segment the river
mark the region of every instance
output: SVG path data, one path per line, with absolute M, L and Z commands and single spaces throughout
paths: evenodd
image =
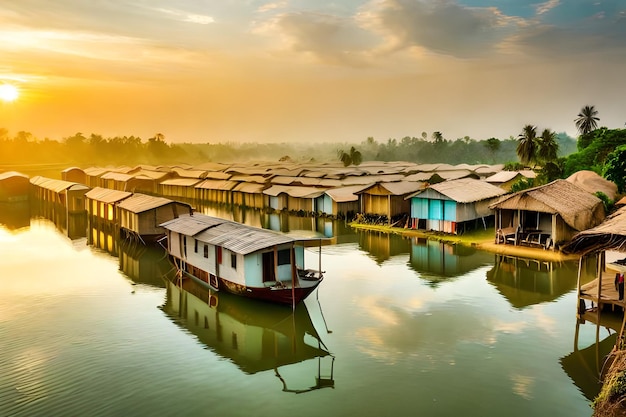
M 322 247 L 322 267 L 326 271 L 323 283 L 296 311 L 204 290 L 187 282 L 179 286 L 162 249 L 123 244 L 105 231 L 94 230 L 81 234 L 83 221 L 47 219 L 23 209 L 0 208 L 0 351 L 0 416 L 126 416 L 137 415 L 164 416 L 321 416 L 591 416 L 591 400 L 599 392 L 598 371 L 615 338 L 615 325 L 576 324 L 576 262 L 553 263 L 499 256 L 465 247 L 381 233 L 354 231 L 341 222 L 250 214 L 251 223 L 292 233 L 316 233 L 332 237 L 332 244 Z M 317 249 L 306 253 L 309 262 L 317 263 Z

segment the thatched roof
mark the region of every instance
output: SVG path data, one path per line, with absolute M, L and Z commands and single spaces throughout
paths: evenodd
M 603 202 L 597 197 L 566 180 L 557 180 L 548 184 L 520 191 L 511 195 L 505 196 L 489 206 L 492 209 L 517 210 L 534 211 L 544 213 L 559 214 L 568 225 L 574 229 L 580 231 L 596 226 L 601 223 L 605 216 Z
M 427 192 L 429 188 L 440 194 L 460 203 L 470 203 L 500 196 L 506 193 L 503 189 L 484 181 L 468 178 L 446 181 L 431 185 L 426 190 L 421 190 L 407 197 L 410 198 L 421 194 Z
M 623 207 L 608 217 L 599 225 L 590 229 L 582 231 L 575 235 L 569 243 L 562 248 L 563 252 L 584 254 L 597 251 L 612 250 L 626 252 L 626 207 Z
M 597 192 L 601 192 L 608 196 L 613 201 L 617 195 L 618 189 L 616 184 L 604 178 L 598 174 L 592 171 L 583 170 L 575 173 L 568 177 L 567 180 L 592 194 Z

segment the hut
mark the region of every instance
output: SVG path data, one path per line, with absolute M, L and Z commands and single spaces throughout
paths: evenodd
M 117 210 L 117 205 L 124 200 L 130 197 L 133 194 L 130 192 L 97 187 L 92 189 L 85 194 L 86 202 L 86 207 L 88 215 L 112 222 L 117 223 L 117 219 L 118 215 Z
M 121 230 L 123 236 L 130 237 L 137 237 L 145 243 L 147 241 L 153 241 L 165 235 L 165 229 L 160 225 L 170 220 L 177 218 L 182 214 L 190 214 L 194 211 L 189 204 L 160 197 L 156 197 L 143 194 L 135 194 L 125 199 L 118 204 L 119 222 Z
M 413 182 L 400 181 L 396 182 L 382 182 L 374 184 L 356 193 L 361 196 L 361 212 L 366 215 L 385 216 L 390 224 L 395 217 L 409 215 L 410 211 L 410 203 L 406 198 L 407 196 L 425 188 L 426 184 L 422 182 Z
M 596 226 L 601 223 L 605 216 L 603 203 L 600 199 L 566 180 L 557 180 L 548 184 L 520 191 L 503 197 L 488 207 L 495 210 L 496 243 L 510 243 L 516 245 L 522 244 L 532 246 L 547 248 L 554 248 L 568 242 L 576 233 Z
M 201 182 L 202 180 L 198 178 L 173 178 L 162 181 L 158 184 L 158 194 L 162 196 L 167 197 L 191 199 L 195 199 L 195 186 Z
M 208 202 L 223 204 L 232 204 L 232 190 L 240 183 L 236 181 L 207 179 L 195 186 L 196 192 L 196 199 Z
M 65 207 L 66 213 L 77 213 L 85 211 L 85 194 L 90 188 L 85 185 L 67 181 L 52 179 L 40 176 L 37 176 L 30 179 L 32 186 L 34 197 L 44 202 L 58 204 Z
M 414 229 L 432 230 L 455 234 L 472 228 L 474 222 L 480 220 L 485 229 L 489 220 L 494 214 L 488 206 L 505 193 L 503 189 L 481 180 L 468 178 L 446 181 L 431 185 L 406 197 L 410 200 L 411 208 L 410 227 Z
M 267 187 L 264 183 L 248 182 L 242 182 L 233 188 L 232 193 L 233 203 L 240 206 L 257 209 L 262 209 L 264 206 L 263 190 Z
M 529 179 L 522 172 L 516 171 L 500 171 L 488 177 L 483 180 L 491 184 L 499 187 L 506 191 L 510 191 L 513 185 L 517 182 L 523 179 Z
M 348 216 L 359 212 L 361 203 L 360 200 L 360 194 L 356 194 L 369 186 L 370 185 L 356 185 L 354 186 L 350 186 L 333 188 L 325 191 L 324 194 L 318 197 L 317 206 L 318 211 L 328 216 Z
M 91 188 L 96 187 L 100 187 L 105 186 L 101 182 L 100 178 L 106 173 L 111 171 L 111 169 L 95 167 L 85 168 L 84 172 L 86 179 L 85 184 Z
M 275 185 L 263 191 L 263 193 L 266 197 L 266 206 L 278 211 L 285 210 L 308 213 L 317 212 L 316 202 L 318 198 L 324 193 L 326 189 L 322 188 L 299 186 L 289 186 Z
M 598 174 L 592 171 L 582 170 L 570 175 L 567 180 L 590 193 L 594 194 L 600 192 L 604 194 L 613 202 L 618 194 L 618 188 L 615 183 L 604 178 Z
M 61 179 L 67 181 L 79 183 L 83 184 L 87 184 L 87 176 L 85 173 L 85 171 L 78 167 L 70 167 L 61 171 Z
M 27 201 L 29 197 L 30 185 L 29 177 L 27 175 L 13 171 L 0 173 L 0 202 L 10 202 Z

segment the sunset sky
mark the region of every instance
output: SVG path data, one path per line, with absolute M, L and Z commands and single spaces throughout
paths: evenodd
M 623 128 L 626 121 L 626 2 L 622 0 L 550 0 L 544 3 L 521 0 L 402 0 L 344 1 L 300 0 L 267 2 L 251 0 L 122 0 L 100 1 L 68 0 L 0 0 L 0 83 L 13 83 L 21 94 L 14 101 L 0 101 L 0 126 L 13 134 L 25 129 L 39 138 L 61 139 L 74 134 L 133 135 L 146 139 L 162 132 L 167 142 L 360 142 L 371 136 L 380 141 L 441 131 L 447 140 L 467 136 L 476 139 L 517 137 L 526 123 L 576 136 L 574 120 L 583 105 L 596 105 L 602 127 Z

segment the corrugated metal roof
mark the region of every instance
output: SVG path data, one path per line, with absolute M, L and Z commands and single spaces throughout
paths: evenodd
M 89 199 L 110 204 L 118 202 L 123 200 L 131 196 L 132 194 L 131 192 L 121 191 L 98 187 L 96 187 L 86 193 L 85 196 Z
M 466 178 L 462 179 L 447 181 L 431 185 L 427 187 L 449 198 L 460 203 L 469 203 L 497 197 L 506 193 L 506 191 L 496 186 L 481 180 Z M 427 190 L 421 190 L 408 197 L 418 196 Z
M 211 180 L 207 179 L 200 183 L 195 186 L 196 188 L 203 189 L 215 190 L 224 191 L 229 191 L 236 187 L 239 183 L 235 181 L 223 180 Z
M 204 179 L 207 174 L 207 170 L 198 170 L 189 168 L 179 167 L 173 167 L 172 170 L 174 172 L 181 178 L 187 178 Z
M 197 184 L 202 180 L 198 178 L 175 178 L 166 180 L 160 182 L 161 185 L 182 186 L 193 187 Z
M 356 193 L 370 186 L 368 185 L 353 185 L 355 186 L 339 187 L 324 191 L 332 200 L 338 203 L 357 201 L 359 197 Z
M 0 173 L 0 180 L 4 180 L 10 178 L 18 177 L 26 179 L 30 179 L 29 178 L 27 175 L 14 171 L 10 171 L 6 172 Z
M 189 215 L 185 214 L 161 224 L 160 226 L 177 233 L 193 236 L 209 228 L 228 221 L 228 220 L 208 216 L 200 214 Z
M 253 194 L 261 194 L 266 185 L 265 184 L 251 183 L 241 182 L 243 183 L 238 184 L 232 191 L 240 192 L 244 193 Z
M 111 171 L 111 169 L 102 168 L 96 167 L 89 167 L 91 168 L 86 168 L 84 171 L 86 175 L 90 176 L 94 176 L 97 177 Z
M 275 197 L 282 193 L 284 193 L 291 197 L 300 198 L 314 198 L 318 197 L 323 194 L 326 190 L 325 188 L 321 188 L 298 186 L 291 186 L 275 185 L 263 191 L 263 194 L 273 196 Z
M 525 178 L 520 172 L 516 171 L 500 171 L 486 178 L 485 181 L 492 183 L 505 183 L 510 181 L 516 178 L 516 177 Z
M 30 183 L 37 186 L 53 191 L 57 193 L 67 190 L 87 190 L 90 188 L 87 186 L 82 184 L 60 180 L 52 179 L 40 176 L 37 176 L 30 179 Z
M 171 200 L 166 198 L 158 197 L 151 196 L 143 194 L 135 193 L 130 197 L 124 200 L 120 203 L 118 207 L 125 210 L 135 213 L 139 213 L 154 209 L 169 204 L 173 203 L 178 203 Z M 184 203 L 179 203 L 177 204 L 186 204 Z
M 205 230 L 197 234 L 195 238 L 203 242 L 218 246 L 221 246 L 233 252 L 245 255 L 274 246 L 297 241 L 293 238 L 270 230 L 256 228 L 232 222 L 226 222 Z
M 133 176 L 133 175 L 117 172 L 108 172 L 103 174 L 100 178 L 103 179 L 108 179 L 116 181 L 127 182 L 134 177 Z
M 231 174 L 218 171 L 207 171 L 205 178 L 207 179 L 216 180 L 228 180 L 232 176 Z
M 312 239 L 301 239 L 273 231 L 254 227 L 227 220 L 196 213 L 192 215 L 183 215 L 160 225 L 166 229 L 193 237 L 199 241 L 214 245 L 223 247 L 233 252 L 244 255 L 282 244 Z

